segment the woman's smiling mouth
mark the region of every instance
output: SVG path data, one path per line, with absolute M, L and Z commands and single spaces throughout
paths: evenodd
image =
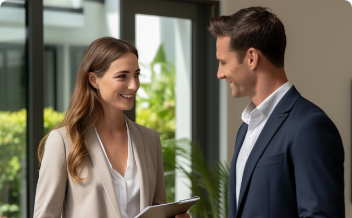
M 135 94 L 120 94 L 121 97 L 128 101 L 131 101 L 133 99 L 134 95 Z

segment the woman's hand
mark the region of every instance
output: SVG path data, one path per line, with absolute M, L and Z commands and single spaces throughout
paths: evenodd
M 190 218 L 191 217 L 189 213 L 186 213 L 177 215 L 176 216 L 175 218 Z

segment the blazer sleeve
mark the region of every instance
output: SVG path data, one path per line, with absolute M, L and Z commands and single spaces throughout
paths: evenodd
M 157 169 L 156 174 L 157 172 L 156 179 L 156 184 L 154 196 L 152 205 L 162 204 L 167 203 L 165 187 L 164 172 L 163 164 L 163 160 L 161 144 L 159 134 L 155 131 L 156 136 L 157 148 Z
M 50 217 L 51 218 L 57 217 L 61 217 L 65 196 L 66 187 L 67 183 L 67 173 L 65 145 L 63 139 L 61 135 L 57 130 L 53 130 L 49 135 L 45 144 L 45 149 L 41 164 L 37 186 L 36 192 L 34 212 L 34 218 Z
M 294 141 L 293 150 L 293 156 L 294 170 L 296 186 L 297 202 L 299 217 L 304 218 L 345 218 L 344 191 L 344 151 L 342 141 L 338 131 L 333 123 L 324 112 L 309 115 L 300 127 Z

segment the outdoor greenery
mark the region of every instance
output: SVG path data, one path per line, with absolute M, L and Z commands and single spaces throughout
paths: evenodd
M 25 109 L 15 112 L 8 112 L 0 111 L 0 217 L 12 217 L 16 218 L 20 216 L 20 197 L 21 186 L 21 182 L 25 180 L 26 146 L 26 122 L 27 120 L 26 115 L 27 113 Z M 59 113 L 50 108 L 44 108 L 44 126 L 45 134 L 63 119 L 63 113 Z
M 151 71 L 151 83 L 141 83 L 140 88 L 144 90 L 148 97 L 144 98 L 137 93 L 136 103 L 137 101 L 136 110 L 136 122 L 144 126 L 157 130 L 159 133 L 162 141 L 168 139 L 175 138 L 175 132 L 176 128 L 175 121 L 175 67 L 173 63 L 167 62 L 162 44 L 158 50 L 156 55 L 149 67 Z M 161 70 L 160 74 L 155 73 L 155 69 L 156 65 L 160 65 Z
M 21 168 L 21 163 L 24 163 L 25 153 L 25 146 L 26 135 L 25 131 L 26 123 L 26 110 L 22 110 L 17 112 L 0 112 L 0 216 L 19 217 L 20 193 L 20 184 L 22 175 Z
M 228 213 L 229 197 L 228 190 L 229 168 L 227 164 L 219 162 L 215 164 L 211 171 L 199 146 L 195 146 L 190 143 L 188 149 L 184 149 L 184 146 L 177 146 L 177 154 L 182 156 L 192 161 L 192 172 L 187 171 L 182 165 L 176 164 L 176 167 L 184 172 L 191 181 L 191 186 L 192 196 L 199 196 L 201 200 L 192 207 L 190 211 L 192 215 L 197 215 L 197 217 L 216 218 L 223 217 L 223 218 L 227 217 Z
M 228 205 L 228 185 L 229 169 L 226 163 L 217 163 L 210 169 L 199 146 L 193 145 L 189 139 L 175 140 L 175 132 L 176 128 L 175 117 L 175 67 L 173 63 L 167 61 L 162 45 L 161 44 L 154 59 L 148 66 L 152 70 L 151 83 L 142 83 L 141 87 L 147 95 L 146 99 L 137 94 L 136 117 L 136 122 L 140 124 L 158 131 L 161 139 L 164 164 L 166 189 L 168 202 L 175 201 L 175 169 L 181 170 L 191 180 L 191 186 L 192 196 L 198 196 L 202 199 L 194 205 L 190 212 L 198 217 L 214 218 L 223 217 L 227 217 Z M 25 181 L 26 145 L 26 110 L 22 109 L 21 111 L 9 112 L 0 111 L 0 218 L 20 218 L 21 189 L 25 184 L 20 183 Z M 44 136 L 63 119 L 64 113 L 55 112 L 52 108 L 44 108 Z M 175 158 L 177 154 L 188 160 L 192 160 L 192 172 L 184 168 L 185 164 L 177 163 Z M 161 73 L 156 73 L 154 69 L 158 65 L 160 65 Z
M 176 127 L 175 122 L 175 68 L 174 64 L 167 62 L 163 48 L 161 44 L 152 63 L 148 66 L 151 71 L 151 83 L 141 83 L 141 89 L 143 89 L 147 95 L 146 99 L 137 93 L 136 102 L 136 122 L 149 128 L 157 130 L 160 136 L 161 144 L 165 146 L 165 140 L 175 138 L 175 131 Z M 173 202 L 175 198 L 175 150 L 164 146 L 163 147 L 164 171 L 166 172 L 165 179 L 167 198 L 168 202 Z M 160 74 L 155 73 L 155 66 L 160 64 Z

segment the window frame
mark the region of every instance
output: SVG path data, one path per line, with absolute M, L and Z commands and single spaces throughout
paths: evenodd
M 39 175 L 38 167 L 39 163 L 36 153 L 40 142 L 43 137 L 44 129 L 44 116 L 43 112 L 44 108 L 43 82 L 43 77 L 44 65 L 43 61 L 44 55 L 43 18 L 43 0 L 29 0 L 25 2 L 26 26 L 26 46 L 25 53 L 26 57 L 27 93 L 27 141 L 26 154 L 27 182 L 26 186 L 27 188 L 26 193 L 27 217 L 33 217 L 34 213 L 34 207 L 36 188 Z

